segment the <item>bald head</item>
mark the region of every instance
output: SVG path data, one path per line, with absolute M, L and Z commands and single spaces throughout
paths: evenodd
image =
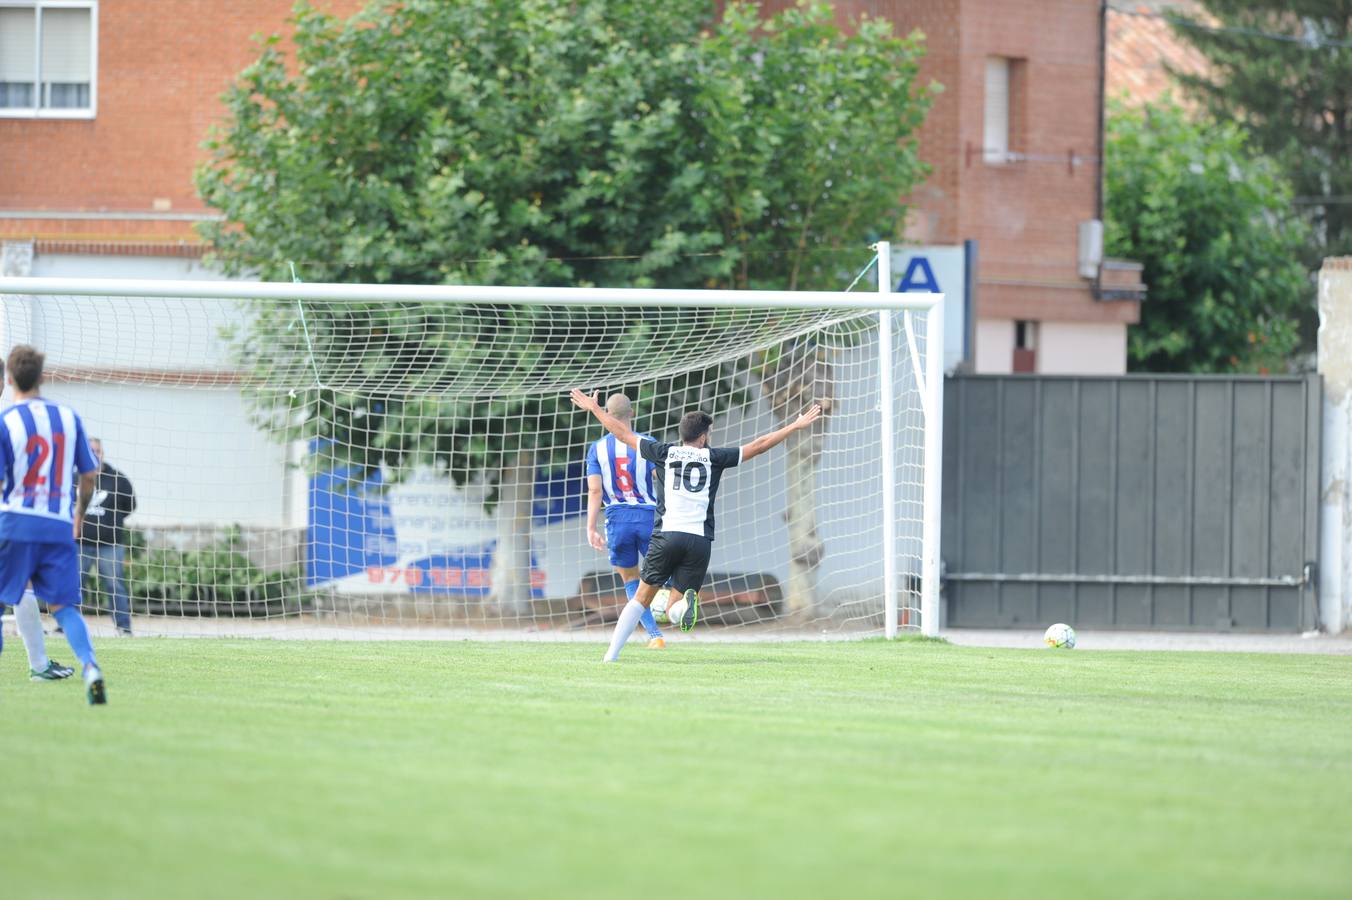
M 606 411 L 611 415 L 626 422 L 632 421 L 633 411 L 631 400 L 624 393 L 614 393 L 608 399 L 606 405 Z

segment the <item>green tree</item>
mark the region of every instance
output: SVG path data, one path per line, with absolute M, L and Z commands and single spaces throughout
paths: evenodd
M 410 0 L 376 4 L 346 22 L 301 5 L 295 14 L 294 65 L 272 38 L 226 96 L 227 122 L 208 142 L 211 158 L 198 172 L 199 192 L 226 220 L 203 229 L 228 270 L 284 279 L 293 259 L 311 281 L 692 287 L 810 288 L 838 284 L 841 271 L 863 264 L 866 235 L 896 233 L 904 211 L 900 201 L 923 176 L 913 137 L 929 101 L 916 79 L 921 40 L 893 37 L 885 22 L 862 20 L 851 34 L 836 29 L 829 5 L 805 4 L 762 22 L 751 7 L 731 3 L 716 23 L 709 0 L 602 0 L 572 5 L 545 0 Z M 297 310 L 273 305 L 256 313 L 237 345 L 259 384 L 275 384 L 310 366 L 321 389 L 293 394 L 257 391 L 259 417 L 284 439 L 333 439 L 334 464 L 365 469 L 440 462 L 453 472 L 494 471 L 500 531 L 496 599 L 518 606 L 527 595 L 529 504 L 534 469 L 581 442 L 587 424 L 560 399 L 520 392 L 475 399 L 446 393 L 459 370 L 493 363 L 507 386 L 530 383 L 543 370 L 566 370 L 603 340 L 618 348 L 644 346 L 657 312 L 627 310 L 619 338 L 595 314 L 482 309 L 477 332 L 465 333 L 464 318 L 429 305 L 348 304 L 307 309 L 303 345 Z M 763 360 L 766 380 L 815 363 L 813 347 Z M 712 378 L 702 375 L 670 386 L 693 407 Z M 776 411 L 796 410 L 808 399 L 801 388 L 776 394 Z M 366 374 L 355 389 L 340 389 L 354 371 Z M 691 327 L 712 325 L 690 311 Z
M 1298 317 L 1311 305 L 1312 287 L 1299 255 L 1308 238 L 1308 228 L 1292 212 L 1290 190 L 1274 163 L 1253 151 L 1238 125 L 1193 121 L 1170 99 L 1149 108 L 1134 109 L 1112 102 L 1107 123 L 1105 244 L 1108 254 L 1142 260 L 1149 294 L 1128 340 L 1131 368 L 1146 371 L 1214 372 L 1284 370 L 1299 343 Z
M 1218 119 L 1240 123 L 1249 133 L 1255 146 L 1278 162 L 1308 212 L 1314 232 L 1305 261 L 1314 266 L 1318 256 L 1352 253 L 1352 0 L 1201 0 L 1202 16 L 1178 17 L 1176 31 L 1206 55 L 1211 68 L 1204 74 L 1178 74 L 1179 79 Z

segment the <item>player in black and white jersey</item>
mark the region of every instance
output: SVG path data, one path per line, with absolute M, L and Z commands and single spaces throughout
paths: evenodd
M 665 443 L 637 435 L 624 421 L 604 411 L 598 397 L 575 389 L 570 394 L 573 404 L 592 413 L 618 441 L 634 448 L 644 458 L 660 468 L 663 476 L 655 481 L 657 507 L 652 538 L 640 575 L 641 585 L 621 614 L 604 661 L 616 661 L 622 647 L 660 587 L 670 578 L 674 592 L 683 594 L 687 607 L 679 623 L 682 631 L 689 631 L 698 619 L 699 589 L 707 572 L 715 530 L 714 503 L 723 472 L 768 451 L 797 430 L 809 427 L 820 417 L 821 407 L 817 403 L 787 426 L 760 437 L 739 448 L 709 448 L 709 436 L 713 417 L 701 411 L 688 412 L 679 423 L 680 444 Z

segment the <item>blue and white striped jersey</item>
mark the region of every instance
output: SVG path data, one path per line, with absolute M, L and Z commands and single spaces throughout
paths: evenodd
M 608 434 L 590 446 L 586 462 L 586 474 L 601 476 L 603 504 L 607 509 L 620 506 L 655 509 L 657 504 L 654 486 L 654 466 L 628 446 L 616 440 L 613 435 Z M 643 439 L 652 440 L 647 435 L 638 435 Z
M 94 471 L 98 464 L 92 452 L 80 417 L 69 407 L 35 397 L 11 406 L 0 414 L 0 463 L 4 472 L 3 500 L 0 504 L 0 539 L 33 542 L 73 542 L 73 517 L 79 474 Z

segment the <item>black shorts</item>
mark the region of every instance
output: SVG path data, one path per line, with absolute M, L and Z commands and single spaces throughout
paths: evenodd
M 711 554 L 712 541 L 704 537 L 681 532 L 659 532 L 653 533 L 640 575 L 643 582 L 659 587 L 671 579 L 673 589 L 678 593 L 683 593 L 687 590 L 699 591 L 706 576 Z

